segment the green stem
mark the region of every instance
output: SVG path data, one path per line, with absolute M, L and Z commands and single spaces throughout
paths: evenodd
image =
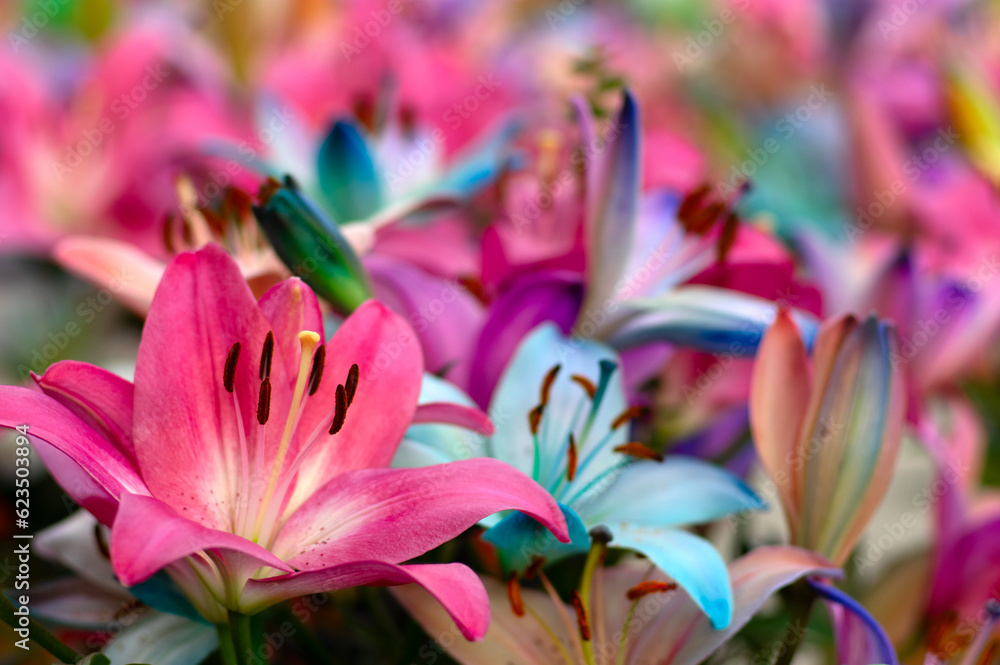
M 801 643 L 807 628 L 811 611 L 816 599 L 816 594 L 804 581 L 800 580 L 788 588 L 787 595 L 790 617 L 786 631 L 782 641 L 783 647 L 775 661 L 775 665 L 790 665 L 795 654 Z
M 233 640 L 232 632 L 229 625 L 225 624 L 216 624 L 218 634 L 220 653 L 224 665 L 239 665 L 236 654 L 236 649 Z
M 264 662 L 263 650 L 257 649 L 257 642 L 254 638 L 254 634 L 260 632 L 252 630 L 251 621 L 251 616 L 230 610 L 229 615 L 231 633 L 236 652 L 238 665 L 256 665 L 260 662 Z
M 30 632 L 30 640 L 36 643 L 65 664 L 75 664 L 84 657 L 62 642 L 37 621 L 29 618 L 27 627 Z M 20 617 L 15 615 L 16 609 L 6 595 L 0 593 L 2 600 L 0 604 L 0 618 L 3 622 L 16 629 L 24 628 L 20 624 Z

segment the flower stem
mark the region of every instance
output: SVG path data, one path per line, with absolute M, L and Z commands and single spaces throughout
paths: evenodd
M 76 663 L 84 657 L 62 642 L 37 621 L 29 618 L 27 627 L 30 632 L 30 639 L 57 658 L 63 663 L 70 664 Z M 5 623 L 16 629 L 25 628 L 19 621 L 20 617 L 15 615 L 16 609 L 6 595 L 0 593 L 1 600 L 0 605 L 0 618 Z
M 222 661 L 225 665 L 239 665 L 236 655 L 236 651 L 231 630 L 228 624 L 216 624 L 218 634 L 220 653 Z
M 787 596 L 789 608 L 790 618 L 785 634 L 782 639 L 782 648 L 775 661 L 775 665 L 790 665 L 795 654 L 806 632 L 812 608 L 816 599 L 816 594 L 805 582 L 805 580 L 800 580 L 788 588 Z

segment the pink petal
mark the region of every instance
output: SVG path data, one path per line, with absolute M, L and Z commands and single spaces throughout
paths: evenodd
M 713 629 L 706 615 L 684 594 L 675 594 L 664 603 L 654 618 L 645 625 L 630 651 L 628 662 L 653 662 L 674 665 L 697 665 L 743 627 L 771 595 L 781 588 L 807 575 L 839 576 L 840 572 L 827 561 L 813 552 L 793 547 L 758 547 L 729 565 L 734 595 L 734 616 L 728 627 L 722 630 Z
M 422 353 L 414 332 L 404 320 L 377 301 L 368 301 L 360 306 L 343 324 L 328 342 L 326 364 L 319 391 L 307 399 L 298 428 L 301 438 L 318 431 L 321 440 L 312 449 L 301 468 L 291 504 L 292 511 L 313 492 L 341 473 L 355 469 L 388 466 L 415 412 L 423 371 Z M 333 436 L 326 434 L 334 413 L 336 385 L 346 382 L 350 366 L 355 363 L 360 367 L 360 378 L 355 398 L 349 409 L 342 430 Z
M 492 610 L 489 627 L 481 642 L 472 642 L 459 638 L 452 620 L 433 597 L 421 588 L 413 585 L 393 588 L 392 594 L 415 620 L 421 625 L 426 633 L 442 644 L 447 644 L 447 653 L 462 665 L 551 665 L 562 661 L 554 657 L 551 639 L 539 623 L 529 617 L 518 617 L 512 612 L 505 584 L 490 578 L 483 578 Z M 564 644 L 572 645 L 573 640 L 567 633 L 563 619 L 549 596 L 542 592 L 526 588 L 521 591 L 524 603 L 536 613 Z M 570 614 L 574 611 L 570 608 L 566 611 Z M 615 626 L 620 629 L 622 622 Z
M 472 640 L 481 638 L 486 632 L 489 624 L 490 608 L 487 594 L 478 576 L 469 568 L 462 564 L 436 564 L 400 566 L 380 561 L 357 561 L 322 569 L 248 581 L 241 600 L 243 610 L 249 613 L 281 601 L 319 592 L 329 592 L 362 585 L 388 586 L 415 583 L 427 590 L 440 602 L 466 638 Z
M 453 403 L 439 402 L 432 402 L 419 405 L 415 413 L 412 424 L 427 423 L 441 423 L 454 425 L 475 431 L 485 435 L 493 435 L 494 427 L 488 415 L 479 409 Z
M 0 418 L 0 426 L 12 429 L 27 424 L 29 436 L 52 474 L 71 498 L 92 513 L 104 523 L 111 523 L 120 496 L 124 494 L 147 494 L 148 490 L 137 470 L 125 454 L 56 400 L 37 392 L 18 387 L 0 386 L 0 404 L 4 405 Z
M 197 552 L 208 550 L 219 550 L 223 559 L 231 557 L 239 568 L 252 570 L 262 566 L 290 572 L 290 567 L 258 544 L 234 534 L 206 527 L 183 516 L 164 502 L 152 497 L 127 494 L 122 497 L 120 506 L 112 528 L 110 547 L 112 565 L 121 583 L 126 586 L 132 586 L 145 580 L 167 565 Z
M 99 367 L 76 361 L 61 361 L 50 366 L 41 377 L 35 377 L 35 381 L 44 392 L 97 429 L 127 457 L 132 464 L 136 464 L 134 447 L 132 439 L 133 399 L 133 385 L 128 381 Z
M 776 483 L 791 524 L 796 524 L 801 498 L 798 483 L 799 448 L 802 424 L 810 398 L 810 377 L 805 346 L 790 314 L 783 309 L 778 312 L 775 321 L 765 334 L 760 346 L 753 372 L 750 400 L 750 416 L 755 445 L 763 465 Z
M 178 255 L 169 265 L 150 309 L 138 354 L 135 382 L 134 439 L 139 466 L 153 494 L 174 507 L 187 507 L 186 516 L 213 528 L 229 528 L 240 468 L 240 435 L 232 396 L 223 387 L 223 371 L 230 348 L 236 341 L 242 344 L 234 385 L 253 459 L 259 429 L 256 416 L 260 383 L 258 367 L 265 336 L 270 327 L 234 260 L 218 246 L 210 245 L 197 252 Z M 276 348 L 271 369 L 271 416 L 266 430 L 265 460 L 273 460 L 289 405 L 290 391 L 280 388 L 288 384 L 281 348 Z
M 118 300 L 140 315 L 145 315 L 148 311 L 155 291 L 165 268 L 164 264 L 140 251 L 132 244 L 107 238 L 76 236 L 61 240 L 53 250 L 53 257 L 67 269 L 100 287 L 110 290 Z
M 297 335 L 303 331 L 312 331 L 318 333 L 321 340 L 325 339 L 322 316 L 318 300 L 312 290 L 298 278 L 291 278 L 281 282 L 270 289 L 261 297 L 259 305 L 274 333 L 276 344 L 282 351 L 282 355 L 289 370 L 290 391 L 294 384 L 301 355 L 301 346 Z
M 561 511 L 549 493 L 527 476 L 505 463 L 489 458 L 478 458 L 421 468 L 405 469 L 369 469 L 350 472 L 335 478 L 307 501 L 286 523 L 272 549 L 296 568 L 309 569 L 357 560 L 382 560 L 397 563 L 416 557 L 457 536 L 485 517 L 507 509 L 520 510 L 544 524 L 563 542 L 568 542 L 568 530 Z

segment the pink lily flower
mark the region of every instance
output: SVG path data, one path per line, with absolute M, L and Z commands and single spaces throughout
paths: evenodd
M 835 575 L 840 573 L 819 555 L 793 547 L 760 547 L 733 562 L 729 567 L 734 597 L 734 616 L 729 626 L 721 630 L 713 628 L 708 618 L 686 594 L 673 591 L 663 574 L 644 561 L 631 560 L 614 567 L 597 570 L 593 590 L 592 616 L 585 616 L 586 633 L 579 627 L 584 623 L 571 605 L 564 604 L 555 594 L 525 588 L 521 593 L 521 601 L 530 614 L 519 618 L 512 609 L 505 585 L 491 578 L 485 581 L 495 617 L 482 642 L 471 643 L 456 639 L 446 640 L 451 631 L 448 618 L 427 594 L 417 589 L 399 588 L 393 593 L 430 635 L 435 636 L 453 658 L 464 665 L 571 665 L 585 661 L 581 640 L 592 642 L 592 655 L 598 663 L 682 665 L 697 665 L 738 632 L 774 592 L 809 574 Z
M 279 283 L 257 302 L 234 260 L 218 246 L 210 245 L 197 252 L 178 255 L 168 267 L 150 309 L 139 350 L 134 385 L 99 368 L 76 362 L 59 362 L 36 380 L 43 392 L 0 386 L 0 427 L 25 426 L 54 475 L 72 497 L 111 528 L 110 551 L 114 572 L 124 586 L 134 586 L 164 568 L 205 619 L 225 625 L 228 613 L 252 614 L 288 598 L 360 585 L 422 584 L 440 601 L 468 639 L 484 635 L 490 614 L 482 584 L 471 570 L 460 564 L 407 565 L 403 563 L 454 537 L 484 517 L 505 509 L 522 510 L 548 527 L 563 541 L 569 540 L 565 520 L 549 494 L 521 473 L 495 460 L 481 459 L 410 470 L 387 468 L 410 421 L 469 422 L 465 407 L 437 404 L 430 415 L 416 409 L 424 363 L 413 330 L 377 301 L 363 304 L 324 346 L 323 325 L 316 296 L 296 278 Z

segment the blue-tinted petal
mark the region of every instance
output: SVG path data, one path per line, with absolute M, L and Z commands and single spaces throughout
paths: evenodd
M 733 595 L 727 568 L 721 556 L 708 541 L 682 530 L 640 525 L 628 522 L 605 524 L 612 532 L 611 546 L 633 550 L 641 553 L 676 582 L 705 613 L 716 629 L 725 628 L 733 617 Z
M 379 181 L 379 172 L 365 138 L 357 127 L 350 121 L 338 120 L 333 126 L 320 147 L 317 159 L 319 185 L 327 207 L 338 224 L 366 219 L 375 213 L 383 204 L 382 185 Z
M 638 105 L 630 93 L 625 91 L 621 108 L 610 128 L 598 134 L 583 148 L 585 156 L 591 157 L 586 163 L 587 189 L 586 241 L 587 245 L 587 291 L 584 312 L 590 307 L 598 307 L 611 298 L 628 261 L 632 249 L 639 206 L 641 149 L 641 131 Z
M 111 661 L 113 665 L 128 663 L 155 663 L 159 665 L 198 665 L 219 647 L 216 628 L 200 623 L 194 623 L 175 616 L 154 614 L 140 620 L 117 637 L 102 651 Z
M 739 356 L 749 356 L 754 354 L 765 330 L 773 321 L 778 307 L 775 303 L 755 296 L 719 288 L 704 286 L 688 286 L 672 290 L 654 298 L 629 301 L 622 322 L 607 337 L 607 342 L 616 348 L 623 349 L 654 342 L 669 342 L 677 345 L 714 353 L 727 353 Z M 818 323 L 813 315 L 796 310 L 792 314 L 809 349 L 818 330 Z
M 898 661 L 897 654 L 884 630 L 860 603 L 833 586 L 808 578 L 806 582 L 824 598 L 833 618 L 836 635 L 838 662 L 844 665 L 896 665 Z
M 584 430 L 591 403 L 586 391 L 570 378 L 578 374 L 598 385 L 602 362 L 617 366 L 619 359 L 612 349 L 594 341 L 564 337 L 554 324 L 547 323 L 535 328 L 521 343 L 504 372 L 494 393 L 489 410 L 497 430 L 490 441 L 490 454 L 531 475 L 545 487 L 554 491 L 558 486 L 562 492 L 557 498 L 587 484 L 621 459 L 612 449 L 627 440 L 627 428 L 623 427 L 611 433 L 611 423 L 627 407 L 619 370 L 610 373 L 600 404 L 585 439 Z M 538 469 L 535 464 L 535 444 L 529 425 L 528 413 L 541 401 L 540 389 L 547 374 L 557 363 L 561 367 L 549 392 L 549 400 L 541 420 L 538 435 Z M 572 430 L 576 440 L 580 461 L 574 481 L 569 486 L 562 480 L 566 469 L 569 434 Z
M 541 557 L 551 563 L 570 555 L 587 551 L 590 547 L 590 539 L 586 529 L 579 517 L 571 508 L 559 504 L 568 524 L 571 541 L 567 543 L 560 543 L 551 532 L 535 520 L 519 512 L 510 513 L 483 534 L 482 538 L 496 546 L 499 560 L 505 572 L 515 571 L 522 572 L 531 565 L 536 558 Z
M 443 424 L 417 424 L 409 427 L 392 463 L 393 467 L 416 467 L 476 457 L 486 456 L 487 449 L 485 437 L 473 431 L 453 425 Z M 452 383 L 431 374 L 424 373 L 418 404 L 445 402 L 475 407 L 474 402 L 460 389 Z
M 433 198 L 443 196 L 452 196 L 458 198 L 467 198 L 494 181 L 499 174 L 509 165 L 512 158 L 511 145 L 513 140 L 521 130 L 521 123 L 512 120 L 505 123 L 497 130 L 472 146 L 456 159 L 447 169 L 440 180 L 422 194 L 426 197 Z
M 674 527 L 709 522 L 734 513 L 765 508 L 764 502 L 738 478 L 722 469 L 696 459 L 674 456 L 662 462 L 638 460 L 622 468 L 606 490 L 583 502 L 571 504 L 588 526 L 621 522 L 661 527 Z

